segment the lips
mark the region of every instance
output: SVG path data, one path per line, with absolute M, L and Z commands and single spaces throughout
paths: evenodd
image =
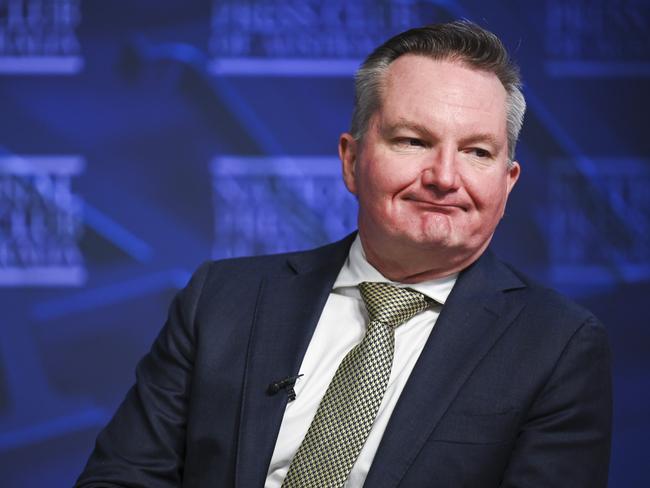
M 413 196 L 408 196 L 403 199 L 410 202 L 411 202 L 421 207 L 425 210 L 434 211 L 445 213 L 449 213 L 460 210 L 467 211 L 467 207 L 458 203 L 443 202 L 439 202 Z

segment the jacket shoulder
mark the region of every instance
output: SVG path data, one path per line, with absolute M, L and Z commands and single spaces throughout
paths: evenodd
M 570 324 L 575 328 L 587 323 L 602 329 L 602 325 L 592 312 L 569 297 L 531 278 L 507 263 L 502 263 L 514 274 L 518 277 L 525 286 L 522 290 L 524 293 L 526 305 L 525 312 L 535 314 L 535 316 L 541 319 L 546 319 L 546 323 L 552 326 L 553 324 L 566 326 Z
M 349 251 L 355 232 L 339 241 L 327 244 L 313 249 L 255 256 L 229 258 L 206 262 L 200 269 L 209 274 L 219 273 L 222 277 L 226 273 L 236 273 L 233 277 L 239 277 L 243 275 L 250 275 L 258 278 L 262 277 L 288 273 L 293 274 L 322 267 L 341 266 Z

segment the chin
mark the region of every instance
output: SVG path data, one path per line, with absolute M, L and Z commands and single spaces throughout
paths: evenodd
M 431 249 L 429 250 L 444 249 L 454 247 L 453 238 L 448 233 L 436 232 L 421 232 L 423 233 L 414 234 L 410 233 L 404 236 L 405 240 L 412 246 L 422 249 Z
M 453 228 L 446 219 L 433 221 L 422 227 L 419 232 L 412 234 L 414 242 L 417 242 L 423 245 L 428 245 L 436 247 L 452 247 L 457 239 Z

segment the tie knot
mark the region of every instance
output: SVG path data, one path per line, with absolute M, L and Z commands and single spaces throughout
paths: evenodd
M 376 282 L 363 282 L 358 285 L 362 296 L 369 314 L 370 321 L 377 321 L 395 328 L 408 320 L 419 312 L 428 308 L 430 302 L 428 298 L 423 294 L 411 289 L 397 287 L 386 283 Z

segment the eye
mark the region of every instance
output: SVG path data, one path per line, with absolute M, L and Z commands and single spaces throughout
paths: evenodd
M 476 147 L 472 148 L 471 148 L 467 151 L 472 154 L 473 154 L 479 158 L 489 158 L 493 155 L 487 150 L 482 148 Z
M 425 147 L 425 143 L 421 139 L 409 137 L 401 137 L 394 140 L 397 146 L 410 148 L 417 147 Z

